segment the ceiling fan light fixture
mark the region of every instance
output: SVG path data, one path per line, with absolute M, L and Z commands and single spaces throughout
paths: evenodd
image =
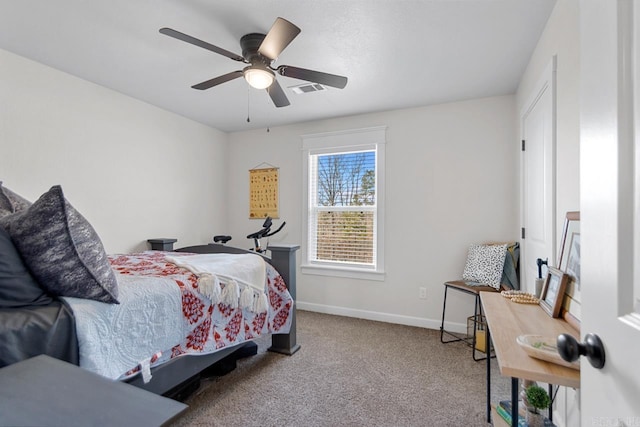
M 257 89 L 264 89 L 269 87 L 275 80 L 275 76 L 274 72 L 267 68 L 253 65 L 247 67 L 243 70 L 244 78 L 249 84 L 251 86 Z

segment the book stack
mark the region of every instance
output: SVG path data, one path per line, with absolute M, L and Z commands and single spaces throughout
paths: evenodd
M 495 407 L 496 412 L 510 427 L 512 424 L 512 409 L 511 400 L 503 400 L 498 403 Z M 518 407 L 519 407 L 518 426 L 523 427 L 527 427 L 529 426 L 526 420 L 525 412 L 526 410 L 520 401 Z M 546 417 L 544 419 L 544 427 L 555 427 L 557 426 Z

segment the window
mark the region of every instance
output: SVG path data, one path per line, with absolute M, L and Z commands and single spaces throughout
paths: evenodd
M 303 272 L 307 273 L 357 277 L 366 277 L 382 280 L 383 264 L 383 235 L 384 167 L 385 127 L 334 133 L 303 136 L 307 207 L 306 224 L 306 241 L 303 248 Z

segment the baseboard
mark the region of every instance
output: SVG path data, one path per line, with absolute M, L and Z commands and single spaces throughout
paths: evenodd
M 441 319 L 430 319 L 386 313 L 371 311 L 335 306 L 324 305 L 299 301 L 297 301 L 296 305 L 298 309 L 314 312 L 351 317 L 397 324 L 440 330 L 441 323 Z M 445 322 L 445 330 L 461 333 L 466 333 L 466 325 L 457 323 Z

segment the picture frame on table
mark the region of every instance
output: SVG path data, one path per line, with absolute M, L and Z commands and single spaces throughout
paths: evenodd
M 569 277 L 566 273 L 554 267 L 549 267 L 547 275 L 541 292 L 539 304 L 544 311 L 548 313 L 551 317 L 555 318 L 559 317 L 564 298 L 566 287 Z
M 565 271 L 570 277 L 574 282 L 578 290 L 580 289 L 580 233 L 576 232 L 570 236 L 571 241 L 570 241 Z
M 577 329 L 579 330 L 581 317 L 581 295 L 580 272 L 580 211 L 570 211 L 566 213 L 562 235 L 560 250 L 558 257 L 557 267 L 566 273 L 569 277 L 566 288 L 560 316 Z

